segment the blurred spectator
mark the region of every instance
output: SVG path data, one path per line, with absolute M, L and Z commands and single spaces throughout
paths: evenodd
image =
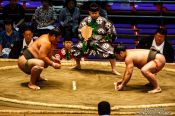
M 54 28 L 53 25 L 55 22 L 57 18 L 56 13 L 54 9 L 51 5 L 51 1 L 49 0 L 41 0 L 42 4 L 42 6 L 38 7 L 35 11 L 34 16 L 33 14 L 32 20 L 34 24 L 38 30 L 39 32 L 38 31 L 39 35 L 41 35 L 47 33 L 48 33 L 48 31 Z
M 11 51 L 9 55 L 9 58 L 18 58 L 20 55 L 23 49 L 27 48 L 30 44 L 32 44 L 34 40 L 33 35 L 33 31 L 31 27 L 28 26 L 24 28 L 23 35 L 23 39 L 19 40 L 20 41 L 15 41 L 14 45 L 11 49 Z
M 76 0 L 66 0 L 65 3 L 64 9 L 63 7 L 61 10 L 59 16 L 59 20 L 61 27 L 63 37 L 65 40 L 69 40 L 74 37 L 77 37 L 78 35 L 78 29 L 79 23 L 81 19 L 80 18 L 80 11 L 78 7 L 76 7 L 77 3 Z
M 169 43 L 168 42 L 166 39 L 167 34 L 167 30 L 164 28 L 158 28 L 154 36 L 155 37 L 150 37 L 146 39 L 142 39 L 140 40 L 138 46 L 137 44 L 136 48 L 149 49 L 152 47 L 153 47 L 158 50 L 165 56 L 166 60 L 166 62 L 168 62 L 169 63 L 174 61 L 174 51 L 172 45 Z
M 71 40 L 65 40 L 63 43 L 64 47 L 61 49 L 59 49 L 55 55 L 55 57 L 59 60 L 66 59 L 67 60 L 71 60 L 73 58 L 73 54 L 72 56 L 71 51 L 73 43 Z
M 4 30 L 3 22 L 4 21 L 0 22 L 0 32 Z
M 10 3 L 5 6 L 4 5 L 3 12 L 3 18 L 4 20 L 8 19 L 12 19 L 13 23 L 13 25 L 15 28 L 18 27 L 18 29 L 23 22 L 24 22 L 25 18 L 25 11 L 22 5 L 21 5 L 17 3 L 19 1 L 17 0 L 10 0 Z
M 102 102 L 98 103 L 98 112 L 99 116 L 110 116 L 111 111 L 109 102 L 105 101 L 100 101 Z
M 108 19 L 107 11 L 104 9 L 100 8 L 100 13 L 99 11 L 100 15 L 101 16 L 105 18 Z
M 97 4 L 98 4 L 100 8 L 100 13 L 99 11 L 100 16 L 104 17 L 104 18 L 108 19 L 107 11 L 105 10 L 106 8 L 106 1 L 98 0 L 97 0 Z
M 20 37 L 19 39 L 19 33 L 13 29 L 13 25 L 12 20 L 5 20 L 4 22 L 5 26 L 5 30 L 0 33 L 0 56 L 4 58 L 8 58 L 9 56 L 9 52 L 10 54 L 11 49 L 14 45 L 15 40 L 16 41 L 19 41 Z

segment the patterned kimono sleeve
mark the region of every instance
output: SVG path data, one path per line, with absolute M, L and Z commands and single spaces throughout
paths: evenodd
M 57 16 L 56 11 L 53 6 L 52 8 L 51 6 L 52 10 L 52 14 L 51 12 L 52 16 L 52 20 L 56 20 L 55 21 L 57 20 Z
M 88 24 L 87 19 L 87 17 L 83 19 L 80 23 L 78 29 L 78 35 L 80 40 L 83 40 L 81 33 L 81 28 L 87 25 Z
M 66 11 L 64 9 L 66 8 L 62 8 L 60 11 L 59 16 L 59 23 L 62 24 L 60 25 L 64 27 L 65 23 L 64 22 L 64 18 L 66 17 L 65 14 L 67 14 L 63 11 Z
M 105 25 L 105 27 L 107 31 L 106 37 L 105 37 L 107 41 L 111 42 L 115 40 L 116 38 L 117 33 L 116 32 L 115 26 L 109 21 L 107 21 Z
M 40 9 L 40 7 L 38 7 L 35 11 L 35 12 L 32 17 L 33 20 L 38 20 L 39 13 Z

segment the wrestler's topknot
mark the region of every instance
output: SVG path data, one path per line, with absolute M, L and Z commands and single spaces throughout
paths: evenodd
M 61 35 L 61 30 L 57 27 L 56 27 L 50 31 L 49 34 L 49 35 L 53 36 L 51 35 L 57 36 Z
M 124 45 L 120 44 L 118 44 L 118 45 L 114 47 L 114 53 L 119 54 L 120 54 L 121 51 L 126 51 L 126 47 Z

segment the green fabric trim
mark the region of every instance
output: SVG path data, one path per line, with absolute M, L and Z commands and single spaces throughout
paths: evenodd
M 88 26 L 92 27 L 93 28 L 92 35 L 93 36 L 98 34 L 97 29 L 97 23 L 93 21 L 91 21 Z M 102 37 L 104 38 L 108 41 L 111 41 L 112 39 L 113 38 L 108 35 L 106 35 Z
M 83 53 L 87 51 L 87 45 L 85 41 L 83 41 L 82 45 L 83 43 L 82 50 Z
M 66 53 L 66 59 L 69 60 L 71 59 L 71 56 L 69 52 L 67 50 Z
M 106 35 L 107 36 L 103 36 L 107 41 L 111 41 L 112 39 L 110 36 Z
M 96 21 L 91 21 L 88 26 L 89 26 L 93 28 L 92 32 L 92 36 L 93 35 L 99 34 L 97 32 L 97 25 Z
M 97 51 L 97 46 L 93 44 L 92 46 L 93 50 Z

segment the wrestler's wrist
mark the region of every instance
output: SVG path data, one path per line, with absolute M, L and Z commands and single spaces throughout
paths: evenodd
M 126 82 L 122 82 L 121 84 L 122 86 L 126 86 L 127 83 Z
M 52 66 L 55 67 L 56 63 L 52 62 Z

